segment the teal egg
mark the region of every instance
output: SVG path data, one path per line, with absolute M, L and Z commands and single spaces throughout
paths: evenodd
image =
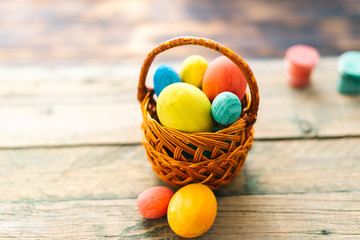
M 159 96 L 162 90 L 166 87 L 172 84 L 177 82 L 181 82 L 181 80 L 178 74 L 177 73 L 171 66 L 167 65 L 161 65 L 156 69 L 153 80 L 154 82 L 154 91 L 157 96 Z
M 234 94 L 230 92 L 222 92 L 216 96 L 213 102 L 211 107 L 211 111 L 212 115 L 216 122 L 217 122 L 222 125 L 228 125 L 233 123 L 238 120 L 241 114 L 242 110 L 241 102 L 240 101 L 238 97 Z

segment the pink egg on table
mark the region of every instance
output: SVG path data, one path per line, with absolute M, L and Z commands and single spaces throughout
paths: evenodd
M 212 61 L 209 65 L 206 71 L 204 76 L 202 85 L 202 89 L 205 94 L 209 99 L 212 102 L 217 95 L 222 92 L 228 91 L 233 93 L 238 96 L 240 100 L 244 97 L 247 85 L 246 79 L 237 65 L 228 58 L 224 56 L 220 56 Z
M 145 190 L 139 195 L 137 199 L 138 209 L 141 215 L 145 217 L 145 218 L 152 219 L 158 218 L 163 216 L 166 215 L 168 206 L 171 199 L 174 194 L 174 192 L 169 188 L 162 186 L 154 186 L 156 187 L 152 187 Z

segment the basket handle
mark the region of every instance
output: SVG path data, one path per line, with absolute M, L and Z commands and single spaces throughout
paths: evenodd
M 137 97 L 140 103 L 142 102 L 148 92 L 152 91 L 152 89 L 146 87 L 145 84 L 147 74 L 151 64 L 157 55 L 169 49 L 185 45 L 197 45 L 212 49 L 222 54 L 227 57 L 239 67 L 247 81 L 250 91 L 251 96 L 251 100 L 249 108 L 247 114 L 255 119 L 257 114 L 259 103 L 259 95 L 257 83 L 253 73 L 251 69 L 245 61 L 241 57 L 231 50 L 225 46 L 215 41 L 209 39 L 193 37 L 180 37 L 178 38 L 174 38 L 162 43 L 153 49 L 147 56 L 142 65 L 139 79 L 138 88 L 138 93 Z

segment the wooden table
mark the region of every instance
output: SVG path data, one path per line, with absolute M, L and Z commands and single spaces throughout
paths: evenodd
M 142 147 L 140 130 L 141 118 L 140 107 L 136 99 L 137 80 L 140 66 L 132 64 L 112 65 L 59 65 L 50 67 L 34 65 L 6 66 L 0 68 L 0 239 L 179 239 L 168 226 L 166 217 L 155 220 L 146 220 L 138 213 L 136 198 L 141 191 L 154 185 L 165 185 L 155 175 Z M 218 203 L 217 217 L 211 230 L 201 239 L 360 239 L 360 97 L 339 95 L 335 90 L 337 58 L 323 57 L 315 70 L 311 87 L 301 90 L 295 90 L 288 87 L 284 81 L 285 69 L 282 59 L 247 59 L 258 80 L 261 101 L 253 147 L 241 172 L 231 184 L 215 191 Z M 173 62 L 173 66 L 179 66 L 181 62 Z
M 157 178 L 141 144 L 141 120 L 140 106 L 136 99 L 136 88 L 142 60 L 156 44 L 173 37 L 183 35 L 203 36 L 223 43 L 242 56 L 253 68 L 260 90 L 260 107 L 253 147 L 241 172 L 231 184 L 215 191 L 218 202 L 218 213 L 212 228 L 201 239 L 360 239 L 360 96 L 341 96 L 335 89 L 337 74 L 337 57 L 323 57 L 315 70 L 311 87 L 301 90 L 290 89 L 285 83 L 285 69 L 282 58 L 287 48 L 293 44 L 304 43 L 316 47 L 323 56 L 337 56 L 346 50 L 359 50 L 360 24 L 360 5 L 358 0 L 305 0 L 213 1 L 205 0 L 193 1 L 141 0 L 35 1 L 11 0 L 0 3 L 0 239 L 179 239 L 170 229 L 165 218 L 146 220 L 137 211 L 136 197 L 146 188 L 157 185 L 166 185 Z M 183 58 L 195 52 L 190 46 L 181 52 L 174 50 L 153 64 L 168 63 L 178 68 Z M 206 49 L 198 53 L 210 59 L 214 56 Z

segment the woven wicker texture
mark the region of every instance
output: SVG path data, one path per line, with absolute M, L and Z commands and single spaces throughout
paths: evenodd
M 165 42 L 154 48 L 148 55 L 144 61 L 141 70 L 138 87 L 138 99 L 141 104 L 141 109 L 143 116 L 143 122 L 142 126 L 143 134 L 143 143 L 149 160 L 152 164 L 153 169 L 159 178 L 173 186 L 178 188 L 191 183 L 202 183 L 214 189 L 230 183 L 233 178 L 237 175 L 243 166 L 248 152 L 252 146 L 253 140 L 253 125 L 256 120 L 259 102 L 259 97 L 257 83 L 252 71 L 246 62 L 239 56 L 231 50 L 223 45 L 212 40 L 202 38 L 190 37 L 180 37 Z M 148 71 L 153 61 L 157 55 L 169 49 L 185 45 L 197 45 L 212 49 L 219 52 L 234 62 L 241 70 L 247 80 L 250 92 L 250 97 L 247 93 L 245 98 L 242 101 L 242 105 L 246 106 L 239 120 L 234 123 L 230 126 L 217 132 L 189 133 L 182 132 L 169 128 L 161 126 L 158 121 L 156 113 L 156 103 L 153 89 L 147 88 L 145 84 Z

